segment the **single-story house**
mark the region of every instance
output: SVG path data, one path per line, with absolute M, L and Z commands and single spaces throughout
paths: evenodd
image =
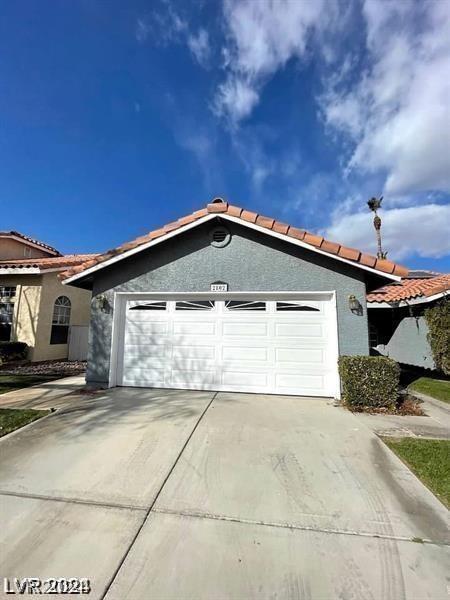
M 366 293 L 390 281 L 399 281 L 408 270 L 387 260 L 381 260 L 289 225 L 229 204 L 217 197 L 204 208 L 69 270 L 62 275 L 64 284 L 89 290 L 93 292 L 88 360 L 87 383 L 96 386 L 134 386 L 271 393 L 339 397 L 340 389 L 337 361 L 339 355 L 369 355 Z
M 368 294 L 367 301 L 371 350 L 377 353 L 388 356 L 403 364 L 418 367 L 431 369 L 435 368 L 432 352 L 427 338 L 428 328 L 423 312 L 437 303 L 450 293 L 450 274 L 440 274 L 427 271 L 417 271 L 411 270 L 408 275 L 399 282 L 391 283 Z
M 86 290 L 63 286 L 57 275 L 73 266 L 78 265 L 96 256 L 91 254 L 73 255 L 63 255 L 53 247 L 15 231 L 1 231 L 0 236 L 0 341 L 16 341 L 25 342 L 29 348 L 29 360 L 36 361 L 67 358 L 69 332 L 75 327 L 83 327 L 82 335 L 86 335 L 90 317 L 90 305 L 91 293 Z

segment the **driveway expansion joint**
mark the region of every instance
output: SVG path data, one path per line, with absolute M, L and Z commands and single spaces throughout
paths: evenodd
M 66 498 L 62 497 L 18 492 L 4 490 L 0 490 L 0 496 L 5 496 L 30 499 L 59 502 L 61 503 L 85 505 L 94 507 L 127 510 L 131 510 L 145 512 L 148 510 L 146 507 L 116 503 L 111 503 L 92 500 L 88 500 L 77 498 Z
M 186 510 L 178 510 L 158 507 L 152 509 L 152 513 L 164 514 L 198 519 L 222 521 L 254 526 L 257 525 L 266 527 L 286 529 L 300 531 L 306 531 L 337 535 L 343 535 L 406 542 L 427 544 L 437 546 L 450 546 L 450 541 L 437 541 L 425 538 L 415 537 L 400 536 L 385 534 L 380 534 L 364 531 L 326 528 L 288 523 L 257 520 L 236 517 L 225 515 L 199 512 Z

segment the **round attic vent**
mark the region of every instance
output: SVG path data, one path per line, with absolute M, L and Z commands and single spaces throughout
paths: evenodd
M 212 246 L 217 247 L 223 247 L 227 245 L 230 241 L 231 237 L 230 231 L 226 227 L 222 225 L 218 225 L 212 229 L 209 233 L 210 238 Z

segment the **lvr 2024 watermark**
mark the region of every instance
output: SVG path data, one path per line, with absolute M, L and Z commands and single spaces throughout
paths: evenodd
M 17 578 L 18 577 L 11 578 L 3 577 L 3 592 L 6 594 L 16 594 L 20 595 L 31 594 L 89 594 L 91 590 L 90 580 L 87 578 L 54 578 L 42 579 L 33 577 Z

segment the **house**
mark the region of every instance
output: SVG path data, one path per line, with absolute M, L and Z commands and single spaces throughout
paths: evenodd
M 87 382 L 94 386 L 135 386 L 252 392 L 339 397 L 338 354 L 369 354 L 366 293 L 408 274 L 406 269 L 386 260 L 381 260 L 264 216 L 231 205 L 217 197 L 207 207 L 71 269 L 62 275 L 65 287 L 76 286 L 93 292 L 88 361 Z
M 0 236 L 0 341 L 16 341 L 25 342 L 29 347 L 29 360 L 36 361 L 55 359 L 63 359 L 68 357 L 68 341 L 70 328 L 76 326 L 88 327 L 90 315 L 90 303 L 91 293 L 85 290 L 63 286 L 57 275 L 69 267 L 78 265 L 96 256 L 88 254 L 64 256 L 53 247 L 15 231 L 1 231 Z
M 373 351 L 390 357 L 403 364 L 422 368 L 435 369 L 431 348 L 427 340 L 428 328 L 423 312 L 450 293 L 450 274 L 440 274 L 427 271 L 410 271 L 408 275 L 399 282 L 391 283 L 368 294 L 367 300 L 370 334 L 370 346 Z

